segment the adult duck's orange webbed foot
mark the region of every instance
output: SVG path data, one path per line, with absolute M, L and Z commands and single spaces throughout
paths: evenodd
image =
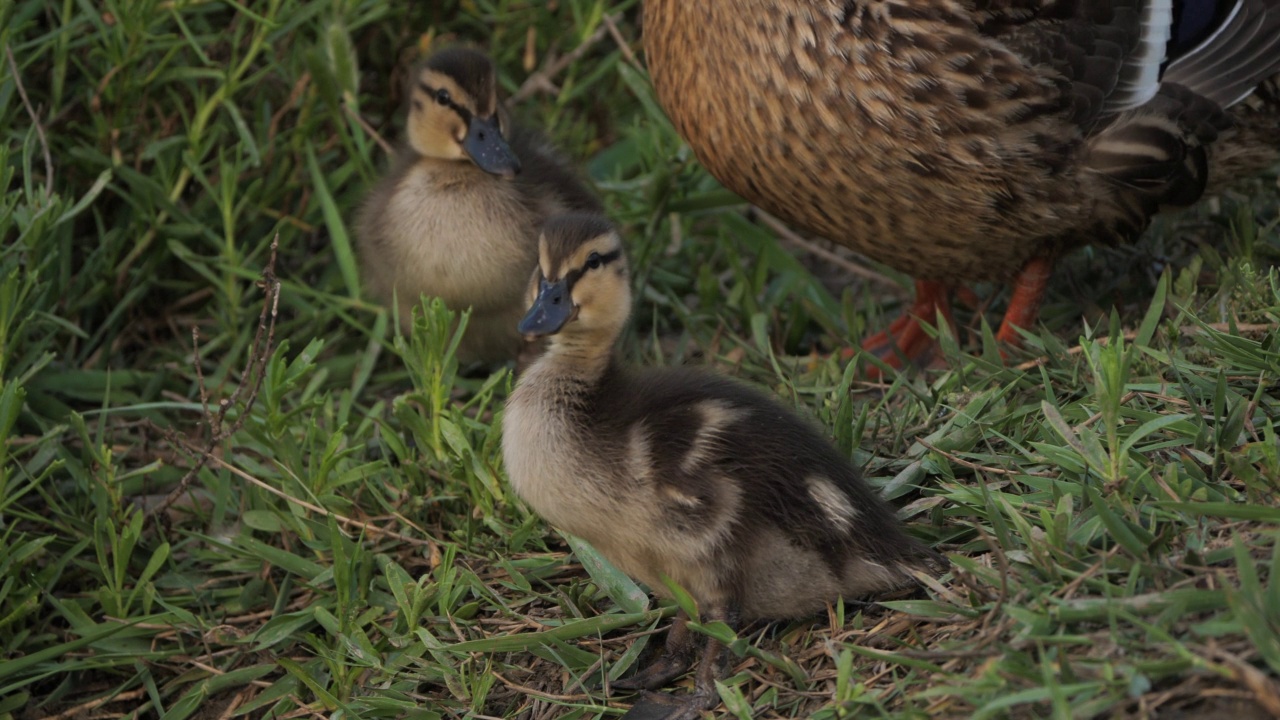
M 1046 258 L 1036 258 L 1027 262 L 1016 278 L 1009 306 L 996 336 L 997 341 L 1009 347 L 1020 347 L 1023 340 L 1017 329 L 1032 327 L 1037 321 L 1052 269 L 1052 263 Z
M 865 338 L 861 344 L 861 350 L 874 355 L 891 367 L 901 369 L 910 364 L 920 364 L 936 349 L 937 341 L 924 330 L 924 323 L 934 324 L 940 312 L 954 332 L 955 325 L 951 302 L 953 292 L 967 293 L 968 297 L 961 298 L 967 305 L 980 306 L 976 296 L 966 286 L 954 289 L 939 281 L 916 281 L 916 298 L 913 304 L 885 330 Z M 996 336 L 1002 347 L 1001 356 L 1006 356 L 1004 348 L 1021 348 L 1022 340 L 1018 328 L 1031 328 L 1037 321 L 1052 270 L 1052 262 L 1044 258 L 1036 258 L 1026 263 L 1015 279 L 1009 305 Z M 879 367 L 869 365 L 864 372 L 866 379 L 878 379 L 883 374 Z M 857 353 L 853 348 L 842 353 L 845 358 L 851 358 Z
M 925 330 L 922 323 L 935 323 L 939 312 L 945 317 L 949 326 L 954 327 L 950 298 L 951 290 L 946 284 L 935 281 L 918 281 L 916 283 L 916 297 L 914 303 L 885 330 L 865 338 L 861 345 L 863 351 L 873 354 L 892 367 L 900 369 L 925 358 L 933 351 L 936 341 Z M 866 375 L 872 378 L 879 377 L 880 369 L 873 366 L 866 369 Z

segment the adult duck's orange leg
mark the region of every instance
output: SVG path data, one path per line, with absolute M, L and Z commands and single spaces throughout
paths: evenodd
M 860 345 L 864 351 L 874 354 L 892 367 L 900 368 L 925 356 L 932 348 L 934 341 L 925 331 L 921 322 L 934 323 L 940 311 L 947 320 L 949 326 L 954 327 L 950 299 L 950 289 L 943 283 L 935 281 L 916 281 L 916 297 L 913 305 L 891 323 L 888 329 L 866 338 Z M 868 375 L 879 375 L 877 368 L 867 368 Z
M 1012 347 L 1021 346 L 1021 338 L 1016 328 L 1029 328 L 1036 323 L 1052 269 L 1051 261 L 1043 258 L 1036 258 L 1027 263 L 1016 278 L 1011 299 L 1000 328 L 996 335 L 997 341 Z

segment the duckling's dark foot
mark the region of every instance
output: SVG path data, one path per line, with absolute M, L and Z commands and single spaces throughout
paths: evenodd
M 709 693 L 698 690 L 686 696 L 676 696 L 654 692 L 645 692 L 635 704 L 623 715 L 621 720 L 695 720 L 701 717 L 702 713 L 715 708 L 720 702 L 720 698 L 713 690 Z
M 681 611 L 674 620 L 668 632 L 661 656 L 629 678 L 612 683 L 612 689 L 625 691 L 646 690 L 655 690 L 665 686 L 689 669 L 697 643 L 687 627 L 688 616 Z
M 665 686 L 688 670 L 690 663 L 690 658 L 686 657 L 681 658 L 668 656 L 664 654 L 631 677 L 612 683 L 610 688 L 621 691 L 654 690 Z
M 720 698 L 715 688 L 715 680 L 720 677 L 725 654 L 725 646 L 715 639 L 708 639 L 697 671 L 694 690 L 688 695 L 678 697 L 647 692 L 642 698 L 624 717 L 640 718 L 661 718 L 665 720 L 696 720 L 706 711 L 712 710 L 720 704 Z M 728 621 L 736 626 L 736 612 L 731 615 L 721 612 L 711 616 Z M 665 714 L 657 714 L 662 708 L 670 708 Z M 638 710 L 637 715 L 631 715 Z
M 1000 328 L 996 335 L 996 340 L 1011 347 L 1021 347 L 1022 340 L 1018 328 L 1031 328 L 1038 318 L 1040 309 L 1052 270 L 1052 263 L 1046 258 L 1034 258 L 1025 265 L 1016 278 L 1011 299 Z
M 715 688 L 715 680 L 720 676 L 725 647 L 719 642 L 708 638 L 705 652 L 699 664 L 693 692 L 682 697 L 646 691 L 636 704 L 623 716 L 623 720 L 697 720 L 706 711 L 712 710 L 719 705 L 721 700 Z
M 910 364 L 924 363 L 933 352 L 937 342 L 925 332 L 922 322 L 934 323 L 940 311 L 950 327 L 955 328 L 950 301 L 950 290 L 946 284 L 934 281 L 916 281 L 916 301 L 884 331 L 868 337 L 861 344 L 862 350 L 875 355 L 891 367 L 900 369 Z M 870 379 L 880 378 L 882 371 L 877 367 L 872 366 L 865 369 L 865 375 Z

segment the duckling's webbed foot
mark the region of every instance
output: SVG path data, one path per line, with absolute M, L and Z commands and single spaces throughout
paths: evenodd
M 696 691 L 690 695 L 676 696 L 655 692 L 645 691 L 637 702 L 622 716 L 621 720 L 696 720 L 701 717 L 703 712 L 713 709 L 719 704 L 720 699 L 713 690 L 709 695 Z
M 687 627 L 688 617 L 682 610 L 675 618 L 666 638 L 664 648 L 661 655 L 633 676 L 613 683 L 611 688 L 624 691 L 655 690 L 663 687 L 687 671 L 691 664 L 697 645 L 696 639 Z
M 652 692 L 645 692 L 640 699 L 624 716 L 622 720 L 697 720 L 703 713 L 720 705 L 720 698 L 715 688 L 715 681 L 720 677 L 725 656 L 725 647 L 719 641 L 708 638 L 697 670 L 693 692 L 683 697 Z M 724 606 L 711 609 L 708 619 L 724 621 L 733 628 L 739 623 L 736 610 Z M 685 624 L 688 618 L 682 615 L 677 619 L 681 631 L 691 642 L 692 638 Z M 672 638 L 668 637 L 668 651 Z M 674 624 L 671 631 L 677 630 Z
M 720 675 L 724 647 L 718 640 L 708 639 L 705 651 L 698 668 L 693 693 L 679 696 L 650 691 L 645 691 L 637 702 L 622 716 L 622 720 L 695 720 L 701 717 L 703 712 L 711 710 L 720 705 L 720 698 L 715 688 L 715 681 Z

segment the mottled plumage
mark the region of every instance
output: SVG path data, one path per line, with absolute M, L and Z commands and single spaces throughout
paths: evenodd
M 665 576 L 687 589 L 711 616 L 726 619 L 799 617 L 816 612 L 840 596 L 858 596 L 911 584 L 910 571 L 936 562 L 930 551 L 904 533 L 892 510 L 814 425 L 756 389 L 709 372 L 689 368 L 641 369 L 623 366 L 612 349 L 629 316 L 631 302 L 626 261 L 618 235 L 602 218 L 569 214 L 549 221 L 540 244 L 538 296 L 522 325 L 525 332 L 550 335 L 548 351 L 525 372 L 507 404 L 503 424 L 504 457 L 513 489 L 553 526 L 588 541 L 619 568 L 663 593 Z M 683 668 L 668 666 L 643 676 L 642 685 L 661 685 Z
M 435 53 L 414 73 L 406 137 L 389 172 L 370 193 L 360 210 L 355 224 L 366 290 L 375 301 L 391 306 L 394 296 L 405 331 L 421 295 L 438 296 L 453 310 L 473 309 L 470 324 L 458 351 L 461 359 L 500 363 L 516 356 L 523 343 L 514 328 L 524 311 L 524 288 L 536 262 L 538 226 L 549 216 L 569 210 L 599 210 L 598 202 L 550 146 L 532 131 L 511 125 L 499 102 L 495 73 L 490 59 L 478 51 L 456 48 Z
M 1209 187 L 1280 161 L 1280 106 L 1271 84 L 1240 100 L 1280 71 L 1280 4 L 1273 0 L 878 0 L 813 2 L 805 0 L 644 0 L 645 53 L 659 100 L 703 164 L 727 187 L 785 220 L 925 280 L 942 282 L 1009 281 L 1033 261 L 1047 261 L 1083 243 L 1131 241 L 1162 206 L 1190 204 Z

